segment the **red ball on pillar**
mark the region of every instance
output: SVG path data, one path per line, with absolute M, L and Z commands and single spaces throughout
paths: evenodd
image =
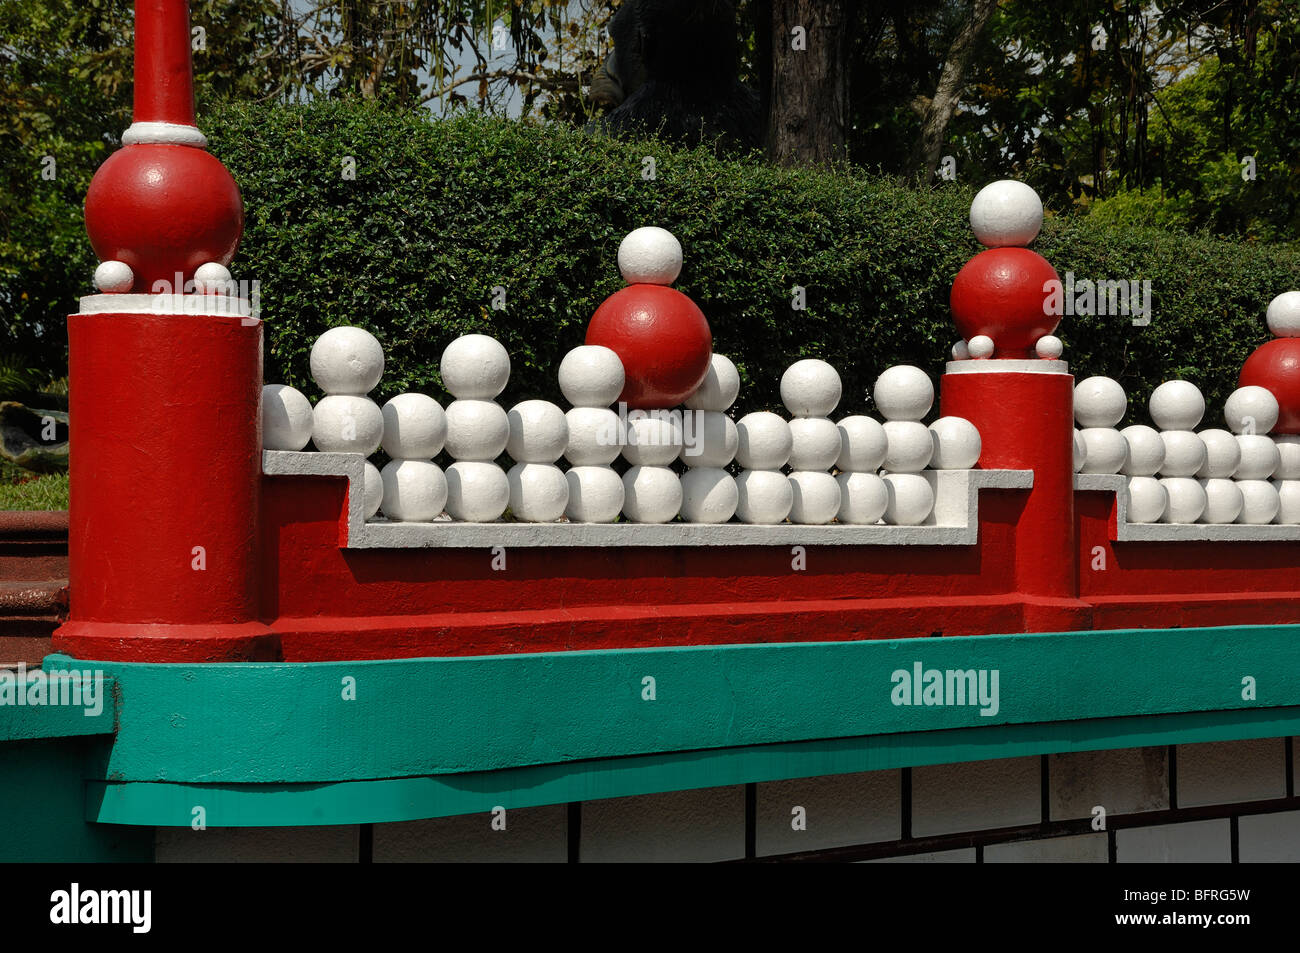
M 680 404 L 694 393 L 708 372 L 712 345 L 711 330 L 702 312 L 689 297 L 667 286 L 640 283 L 630 285 L 607 298 L 597 309 L 588 327 L 585 344 L 605 346 L 619 355 L 625 370 L 625 386 L 620 398 L 632 409 L 670 408 Z
M 1279 403 L 1279 419 L 1272 433 L 1291 434 L 1300 433 L 1300 338 L 1284 337 L 1269 341 L 1257 348 L 1245 361 L 1240 372 L 1238 387 L 1260 386 L 1271 392 Z
M 987 250 L 975 256 L 960 270 L 952 285 L 950 303 L 955 324 L 965 341 L 982 334 L 992 338 L 997 347 L 996 358 L 1030 357 L 1038 339 L 1055 331 L 1060 322 L 1062 306 L 1059 275 L 1048 261 L 1034 251 L 1020 247 L 1000 247 Z

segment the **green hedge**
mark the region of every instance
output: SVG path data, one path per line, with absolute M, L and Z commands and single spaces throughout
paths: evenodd
M 842 412 L 872 410 L 868 390 L 881 370 L 897 362 L 916 363 L 937 375 L 955 337 L 946 299 L 954 273 L 978 250 L 966 218 L 974 183 L 916 192 L 865 174 L 776 169 L 756 161 L 722 161 L 703 151 L 675 151 L 654 143 L 622 143 L 543 126 L 469 116 L 438 122 L 358 104 L 322 103 L 300 108 L 231 106 L 202 118 L 214 152 L 226 162 L 243 190 L 248 225 L 233 274 L 261 282 L 262 313 L 268 329 L 266 378 L 314 390 L 307 373 L 309 347 L 319 333 L 336 323 L 360 324 L 379 336 L 389 360 L 378 398 L 412 388 L 441 395 L 437 366 L 443 346 L 456 335 L 477 330 L 497 337 L 509 348 L 515 368 L 504 402 L 535 396 L 559 399 L 554 372 L 563 353 L 582 342 L 587 321 L 600 301 L 622 285 L 614 259 L 620 237 L 639 224 L 661 224 L 681 238 L 687 260 L 677 287 L 697 300 L 712 324 L 716 347 L 742 368 L 741 410 L 776 405 L 780 373 L 797 358 L 816 355 L 834 363 L 845 381 Z M 1267 337 L 1263 309 L 1276 293 L 1300 286 L 1300 252 L 1288 245 L 1251 246 L 1153 229 L 1123 228 L 1080 217 L 1050 218 L 1036 247 L 1065 276 L 1152 281 L 1154 314 L 1150 326 L 1136 327 L 1123 317 L 1066 318 L 1059 333 L 1076 376 L 1106 374 L 1122 381 L 1142 419 L 1146 395 L 1162 380 L 1183 376 L 1201 385 L 1213 407 L 1221 406 L 1247 353 Z M 807 310 L 791 310 L 792 286 L 806 287 Z M 506 310 L 490 308 L 494 286 L 506 288 Z M 355 158 L 355 181 L 342 176 L 344 156 Z M 655 179 L 643 178 L 646 155 L 655 159 Z

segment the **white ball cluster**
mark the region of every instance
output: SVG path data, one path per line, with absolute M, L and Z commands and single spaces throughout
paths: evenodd
M 558 373 L 560 389 L 573 408 L 565 413 L 567 437 L 564 455 L 571 465 L 565 476 L 568 491 L 565 515 L 573 522 L 614 522 L 623 510 L 625 493 L 623 481 L 610 465 L 622 453 L 626 443 L 625 422 L 608 407 L 617 400 L 625 385 L 625 373 L 621 360 L 613 350 L 602 346 L 584 345 L 570 350 L 561 361 Z
M 820 359 L 802 359 L 787 368 L 780 382 L 781 399 L 794 419 L 790 421 L 791 447 L 790 454 L 792 501 L 789 517 L 792 522 L 803 524 L 825 524 L 835 519 L 841 507 L 841 486 L 828 471 L 838 458 L 841 448 L 840 433 L 829 415 L 838 404 L 842 394 L 842 383 L 838 373 L 832 365 Z
M 739 393 L 739 374 L 733 362 L 723 355 L 714 353 L 704 380 L 693 395 L 685 402 L 687 410 L 683 414 L 684 438 L 680 458 L 689 468 L 681 478 L 682 494 L 681 517 L 691 523 L 721 523 L 732 519 L 739 504 L 739 492 L 735 479 L 724 469 L 734 459 L 739 443 L 739 434 L 735 423 L 725 412 L 731 407 Z
M 440 372 L 444 386 L 455 399 L 445 409 L 446 426 L 445 449 L 455 462 L 447 469 L 447 511 L 454 519 L 475 522 L 490 522 L 500 518 L 511 501 L 511 482 L 495 461 L 505 450 L 511 436 L 510 421 L 506 412 L 495 400 L 507 386 L 511 369 L 509 356 L 504 346 L 490 336 L 467 333 L 447 344 L 440 359 Z

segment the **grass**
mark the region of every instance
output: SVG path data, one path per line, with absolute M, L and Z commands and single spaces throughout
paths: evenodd
M 49 474 L 31 478 L 18 483 L 0 483 L 0 510 L 62 510 L 68 508 L 69 488 L 69 479 L 67 474 Z

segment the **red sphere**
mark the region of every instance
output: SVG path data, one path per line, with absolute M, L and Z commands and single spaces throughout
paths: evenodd
M 668 286 L 649 284 L 632 284 L 608 297 L 597 309 L 588 327 L 585 344 L 609 347 L 621 358 L 625 372 L 625 385 L 620 399 L 633 409 L 672 408 L 690 397 L 702 382 L 709 368 L 712 343 L 711 330 L 702 312 L 690 298 Z
M 1061 320 L 1060 277 L 1048 261 L 1034 251 L 1019 247 L 1000 247 L 984 251 L 972 258 L 957 274 L 951 289 L 950 304 L 956 326 L 964 339 L 986 334 L 995 341 L 998 357 L 1022 357 L 1031 354 L 1037 339 L 1054 332 Z M 1051 287 L 1058 289 L 1053 301 Z
M 109 157 L 94 175 L 85 200 L 86 227 L 94 251 L 101 260 L 121 260 L 131 267 L 135 275 L 134 292 L 152 293 L 154 281 L 166 280 L 171 291 L 180 292 L 184 289 L 174 287 L 176 271 L 189 280 L 196 268 L 207 262 L 231 263 L 244 227 L 242 201 L 234 179 L 219 160 L 200 148 L 168 144 L 138 144 L 124 147 Z
M 1280 411 L 1278 422 L 1273 429 L 1273 433 L 1300 434 L 1300 338 L 1277 338 L 1262 345 L 1249 356 L 1242 366 L 1238 386 L 1260 386 L 1270 391 L 1278 401 Z

